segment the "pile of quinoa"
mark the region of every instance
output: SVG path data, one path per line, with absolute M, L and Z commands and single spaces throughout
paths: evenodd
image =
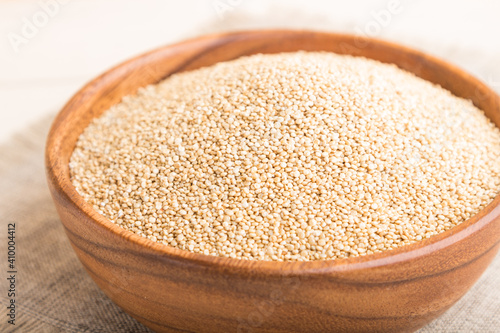
M 433 236 L 460 224 L 490 203 L 500 190 L 500 131 L 470 102 L 394 66 L 363 58 L 324 53 L 297 52 L 271 55 L 255 55 L 172 76 L 157 84 L 141 89 L 136 95 L 128 96 L 92 122 L 80 136 L 70 161 L 71 180 L 80 195 L 100 213 L 119 226 L 151 240 L 181 249 L 209 255 L 256 260 L 295 261 L 345 258 L 389 250 Z

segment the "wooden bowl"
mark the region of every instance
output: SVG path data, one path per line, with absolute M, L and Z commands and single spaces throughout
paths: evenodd
M 195 254 L 153 242 L 120 228 L 99 214 L 79 196 L 70 181 L 68 163 L 78 137 L 93 118 L 97 117 L 124 96 L 136 92 L 138 88 L 161 80 L 173 73 L 193 69 L 250 54 L 286 52 L 299 50 L 326 51 L 363 56 L 394 64 L 423 78 L 441 85 L 458 96 L 470 99 L 500 127 L 500 98 L 484 84 L 452 65 L 414 50 L 391 43 L 355 36 L 316 32 L 279 30 L 242 32 L 206 36 L 155 50 L 123 63 L 90 82 L 72 98 L 56 118 L 49 135 L 46 151 L 46 168 L 49 186 L 67 235 L 82 264 L 100 288 L 118 305 L 143 324 L 157 331 L 202 332 L 370 332 L 413 331 L 440 315 L 466 293 L 493 259 L 500 246 L 500 196 L 477 215 L 462 224 L 432 238 L 388 252 L 333 261 L 289 262 L 250 261 Z

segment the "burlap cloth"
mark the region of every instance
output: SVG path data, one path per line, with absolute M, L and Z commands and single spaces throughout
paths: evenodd
M 43 159 L 44 142 L 53 116 L 39 121 L 15 136 L 6 144 L 0 146 L 0 219 L 1 223 L 0 270 L 1 289 L 0 332 L 151 332 L 122 311 L 101 292 L 84 270 L 70 246 L 51 200 L 45 179 Z M 500 255 L 496 259 L 470 291 L 444 315 L 418 332 L 500 332 Z M 7 323 L 7 292 L 6 288 L 7 266 L 6 250 L 7 223 L 16 222 L 17 264 L 17 315 L 15 328 Z M 471 68 L 475 68 L 486 77 L 500 81 L 500 72 L 492 58 L 486 58 L 473 51 L 456 49 L 444 51 L 434 48 L 442 56 L 463 64 L 469 59 Z

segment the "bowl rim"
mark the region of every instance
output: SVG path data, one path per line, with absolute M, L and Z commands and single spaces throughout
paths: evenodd
M 305 274 L 316 274 L 353 271 L 391 265 L 429 255 L 445 248 L 476 233 L 500 216 L 500 195 L 496 196 L 493 201 L 471 218 L 448 230 L 426 239 L 390 250 L 362 256 L 334 259 L 303 261 L 275 261 L 239 259 L 194 253 L 153 241 L 122 228 L 100 214 L 80 196 L 72 184 L 69 175 L 69 166 L 58 158 L 62 144 L 57 140 L 60 131 L 68 132 L 64 125 L 65 120 L 77 109 L 81 98 L 94 92 L 96 88 L 103 86 L 102 79 L 124 71 L 126 67 L 132 64 L 140 64 L 142 59 L 151 55 L 158 54 L 175 47 L 184 47 L 222 38 L 280 34 L 314 34 L 335 39 L 350 38 L 374 44 L 423 58 L 440 67 L 444 67 L 489 93 L 493 94 L 496 104 L 500 105 L 500 97 L 482 82 L 459 68 L 441 59 L 399 44 L 374 38 L 348 34 L 307 30 L 279 29 L 267 29 L 265 30 L 251 30 L 210 34 L 157 48 L 129 59 L 97 76 L 75 93 L 54 119 L 47 139 L 45 151 L 45 167 L 52 194 L 63 198 L 100 227 L 142 248 L 147 249 L 160 256 L 164 256 L 171 260 L 198 265 L 216 267 L 234 273 L 242 272 L 262 275 L 299 276 Z

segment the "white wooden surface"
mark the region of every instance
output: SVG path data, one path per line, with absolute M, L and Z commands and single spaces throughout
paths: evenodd
M 1 0 L 0 5 L 0 142 L 5 141 L 13 134 L 45 115 L 55 113 L 85 82 L 110 67 L 130 57 L 156 47 L 205 33 L 224 30 L 279 27 L 307 28 L 367 34 L 395 41 L 445 57 L 479 76 L 500 89 L 500 72 L 485 69 L 500 67 L 500 1 L 491 0 L 467 1 L 439 0 L 400 0 L 399 12 L 389 17 L 383 15 L 395 0 L 305 0 L 144 0 L 138 1 L 110 0 Z M 52 8 L 53 16 L 45 15 L 43 7 L 54 1 L 67 2 Z M 25 38 L 23 32 L 29 22 L 34 25 L 36 19 L 40 27 Z M 11 42 L 19 37 L 24 38 L 22 45 Z

